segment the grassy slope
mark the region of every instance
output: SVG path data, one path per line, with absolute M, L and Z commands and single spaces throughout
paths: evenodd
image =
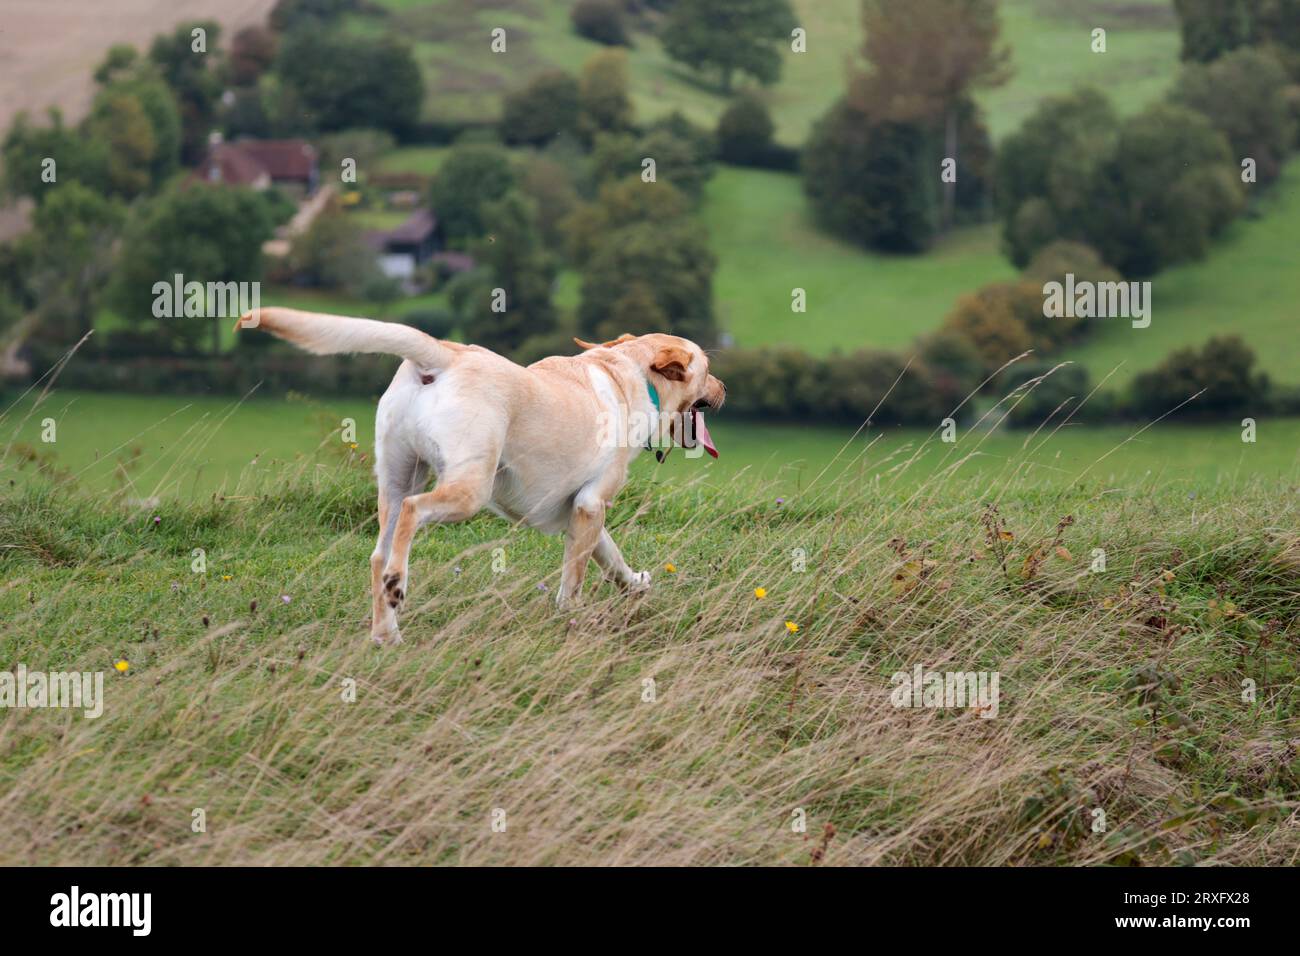
M 999 252 L 997 229 L 992 225 L 960 230 L 926 257 L 878 257 L 828 237 L 811 225 L 797 176 L 722 167 L 710 184 L 702 211 L 719 263 L 714 292 L 721 321 L 740 345 L 789 344 L 822 354 L 834 348 L 906 348 L 918 334 L 937 326 L 963 292 L 1015 274 Z M 1176 348 L 1224 331 L 1236 331 L 1258 350 L 1263 367 L 1281 381 L 1297 380 L 1296 351 L 1286 347 L 1296 319 L 1292 303 L 1300 300 L 1300 280 L 1289 259 L 1300 196 L 1300 169 L 1293 165 L 1255 220 L 1239 222 L 1206 261 L 1171 270 L 1155 280 L 1155 316 L 1152 328 L 1138 332 L 1112 324 L 1101 329 L 1093 341 L 1063 356 L 1086 364 L 1099 377 L 1121 366 L 1113 381 L 1119 384 Z M 981 97 L 996 136 L 1015 128 L 1043 96 L 1089 81 L 1104 86 L 1124 113 L 1162 96 L 1177 66 L 1177 32 L 1166 4 L 1153 2 L 1065 15 L 1062 6 L 1038 0 L 1002 3 L 1004 36 L 1013 55 L 1014 79 Z M 801 142 L 811 121 L 843 85 L 844 60 L 857 47 L 856 0 L 799 4 L 800 18 L 814 40 L 806 56 L 789 55 L 783 81 L 767 93 L 784 139 Z M 519 27 L 519 52 L 487 60 L 471 44 L 447 41 L 445 74 L 470 82 L 488 62 L 500 67 L 491 94 L 465 93 L 481 112 L 512 82 L 542 61 L 573 66 L 597 47 L 571 36 L 565 17 L 566 3 L 536 2 L 499 15 L 482 12 L 477 20 Z M 644 39 L 631 55 L 633 83 L 643 115 L 679 108 L 701 122 L 712 122 L 722 100 L 667 62 L 654 40 Z M 385 158 L 384 170 L 433 174 L 445 151 L 407 147 Z M 1108 52 L 1094 55 L 1089 48 L 1089 32 L 1096 23 L 1108 27 Z M 797 286 L 808 291 L 808 315 L 789 312 L 790 292 Z M 451 110 L 461 100 L 454 94 L 438 101 Z
M 907 346 L 919 334 L 937 327 L 961 295 L 989 282 L 1012 278 L 1016 271 L 998 252 L 998 229 L 994 224 L 960 230 L 925 257 L 889 257 L 871 254 L 828 237 L 811 224 L 798 179 L 777 173 L 721 167 L 709 186 L 702 212 L 718 262 L 714 291 L 719 316 L 741 345 L 792 344 L 816 353 L 859 347 L 898 348 Z M 1280 181 L 1264 194 L 1256 215 L 1234 223 L 1203 260 L 1167 270 L 1154 279 L 1152 325 L 1136 331 L 1126 322 L 1102 323 L 1091 340 L 1058 356 L 1085 364 L 1097 378 L 1120 367 L 1112 382 L 1119 383 L 1160 361 L 1171 349 L 1201 343 L 1213 334 L 1239 334 L 1256 350 L 1263 368 L 1284 383 L 1300 382 L 1300 353 L 1292 344 L 1300 313 L 1300 272 L 1294 264 L 1296 225 L 1300 220 L 1300 163 L 1290 163 Z M 790 290 L 797 286 L 808 289 L 808 315 L 790 313 Z
M 1172 268 L 1154 278 L 1152 288 L 1152 325 L 1145 330 L 1134 330 L 1125 323 L 1104 323 L 1093 338 L 1082 347 L 1071 350 L 1068 356 L 1100 373 L 1122 365 L 1115 380 L 1122 381 L 1152 365 L 1176 348 L 1201 344 L 1212 335 L 1239 334 L 1256 351 L 1262 367 L 1277 380 L 1289 384 L 1300 382 L 1300 350 L 1295 343 L 1300 324 L 1300 270 L 1296 264 L 1297 226 L 1300 222 L 1300 162 L 1292 161 L 1261 203 L 1258 216 L 1236 221 L 1203 261 Z
M 985 283 L 1014 276 L 1015 271 L 998 252 L 997 227 L 990 225 L 960 230 L 928 255 L 908 257 L 872 254 L 820 232 L 811 221 L 799 178 L 781 173 L 721 167 L 708 187 L 702 213 L 718 263 L 714 291 L 719 320 L 740 345 L 788 344 L 816 353 L 859 348 L 903 348 L 922 332 L 937 327 L 959 296 Z M 808 310 L 804 315 L 791 312 L 791 289 L 806 289 Z
M 1283 636 L 1261 639 L 1262 626 L 1295 635 L 1300 547 L 1294 497 L 1277 483 L 1233 484 L 1193 499 L 1174 489 L 1086 482 L 1056 491 L 1015 481 L 829 482 L 797 494 L 740 481 L 661 494 L 638 478 L 610 514 L 614 532 L 634 566 L 656 569 L 655 590 L 632 602 L 595 583 L 583 608 L 553 610 L 560 543 L 489 519 L 423 531 L 415 546 L 405 646 L 377 651 L 365 639 L 367 561 L 374 525 L 364 464 L 335 460 L 330 467 L 282 470 L 256 495 L 201 502 L 132 511 L 104 498 L 0 486 L 0 656 L 33 669 L 107 671 L 105 716 L 93 721 L 62 711 L 0 710 L 0 863 L 154 864 L 473 863 L 805 863 L 829 824 L 826 864 L 1295 863 L 1300 847 L 1293 817 L 1297 787 L 1295 658 Z M 941 671 L 998 671 L 1001 700 L 994 720 L 965 710 L 894 709 L 890 674 L 919 665 Z M 1010 543 L 989 546 L 977 502 L 997 499 Z M 1025 580 L 1025 558 L 1046 543 L 1050 557 Z M 1149 673 L 1162 684 L 1146 705 L 1135 689 Z M 1056 554 L 1052 531 L 1064 514 L 1074 517 Z M 1106 549 L 1107 571 L 1088 573 L 1093 548 Z M 1244 677 L 1257 682 L 1259 703 L 1240 701 Z M 795 808 L 807 813 L 808 837 L 790 831 Z M 206 811 L 207 832 L 191 832 L 193 809 Z M 1088 827 L 1098 806 L 1107 814 L 1104 835 Z M 504 547 L 505 571 L 493 573 L 491 548 Z M 494 808 L 507 812 L 506 832 L 491 830 Z M 194 548 L 206 551 L 206 572 L 192 571 Z M 343 701 L 344 680 L 356 681 L 356 703 Z
M 981 95 L 995 136 L 999 137 L 1017 126 L 1042 96 L 1067 90 L 1084 81 L 1110 86 L 1122 111 L 1136 110 L 1165 90 L 1178 63 L 1178 37 L 1172 14 L 1165 0 L 1140 0 L 1117 12 L 1108 2 L 1075 2 L 1069 6 L 1047 0 L 1002 0 L 1003 37 L 1013 53 L 1014 76 L 1005 86 Z M 465 0 L 446 0 L 433 6 L 405 0 L 381 0 L 394 13 L 389 21 L 353 17 L 350 27 L 360 33 L 389 29 L 411 39 L 430 88 L 425 110 L 430 119 L 480 119 L 498 115 L 500 92 L 526 81 L 541 69 L 557 65 L 576 73 L 587 58 L 602 47 L 574 35 L 567 16 L 572 0 L 517 0 L 477 7 Z M 808 32 L 808 50 L 805 54 L 786 53 L 781 83 L 765 91 L 782 142 L 801 144 L 815 120 L 843 90 L 848 64 L 857 58 L 861 43 L 860 0 L 793 0 L 797 23 Z M 652 118 L 676 110 L 711 127 L 727 101 L 718 89 L 668 59 L 654 36 L 638 34 L 629 59 L 635 105 L 641 118 Z M 1089 47 L 1092 27 L 1105 25 L 1109 29 L 1107 54 L 1093 54 Z M 496 25 L 508 30 L 507 52 L 493 55 L 486 39 Z
M 1226 480 L 1291 475 L 1300 465 L 1300 420 L 1262 420 L 1256 444 L 1243 444 L 1233 422 L 1204 426 L 1158 426 L 1135 436 L 1139 427 L 1067 428 L 1055 435 L 961 433 L 954 447 L 935 442 L 932 434 L 919 429 L 872 429 L 851 440 L 850 430 L 729 422 L 725 410 L 711 418 L 711 429 L 723 454 L 719 460 L 686 460 L 679 450 L 658 468 L 650 456 L 641 456 L 633 467 L 639 476 L 683 482 L 697 478 L 723 485 L 744 475 L 759 475 L 792 493 L 807 486 L 839 455 L 826 477 L 847 473 L 885 476 L 929 440 L 909 474 L 920 477 L 970 456 L 959 468 L 961 475 L 996 477 L 1012 462 L 1021 461 L 1026 475 L 1041 486 L 1065 486 L 1084 473 L 1102 481 L 1206 490 Z M 27 402 L 0 419 L 0 443 L 19 442 L 49 457 L 51 466 L 75 474 L 86 487 L 142 499 L 156 495 L 196 497 L 243 482 L 261 492 L 272 488 L 281 465 L 292 463 L 329 469 L 348 456 L 339 432 L 345 417 L 355 421 L 358 449 L 349 457 L 360 458 L 373 448 L 374 402 L 359 400 L 238 401 L 224 398 L 108 395 L 57 391 L 33 414 Z M 0 485 L 10 478 L 28 479 L 37 470 L 12 454 L 0 466 Z M 42 420 L 55 419 L 58 441 L 52 445 L 41 443 Z

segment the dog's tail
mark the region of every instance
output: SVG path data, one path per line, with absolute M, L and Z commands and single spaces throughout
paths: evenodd
M 421 368 L 433 371 L 447 367 L 454 357 L 457 346 L 453 343 L 445 343 L 413 327 L 396 323 L 310 312 L 280 307 L 267 307 L 245 313 L 236 324 L 236 329 L 262 329 L 315 354 L 364 353 L 390 354 L 408 359 Z

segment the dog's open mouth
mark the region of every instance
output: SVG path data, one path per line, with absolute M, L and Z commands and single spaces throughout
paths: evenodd
M 714 458 L 718 458 L 719 454 L 712 440 L 704 419 L 701 407 L 710 407 L 701 399 L 689 408 L 689 426 L 683 441 L 683 446 L 689 448 L 701 446 Z

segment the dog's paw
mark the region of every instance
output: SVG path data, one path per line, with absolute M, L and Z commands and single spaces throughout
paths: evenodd
M 642 593 L 648 591 L 651 586 L 651 576 L 649 571 L 642 571 L 638 572 L 633 572 L 627 584 L 627 588 L 630 593 Z
M 387 646 L 396 646 L 404 643 L 399 629 L 395 626 L 387 630 L 372 632 L 371 639 L 375 645 L 380 647 Z

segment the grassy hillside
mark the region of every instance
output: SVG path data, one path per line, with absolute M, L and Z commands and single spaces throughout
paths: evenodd
M 661 466 L 645 454 L 633 465 L 638 475 L 653 481 L 689 482 L 698 479 L 721 486 L 740 479 L 762 478 L 793 494 L 818 478 L 854 475 L 890 480 L 907 461 L 902 478 L 911 483 L 945 469 L 993 483 L 1012 475 L 1041 487 L 1067 487 L 1082 475 L 1113 484 L 1172 485 L 1192 491 L 1251 476 L 1279 478 L 1300 468 L 1300 419 L 1261 420 L 1257 443 L 1244 445 L 1234 422 L 1197 426 L 1066 428 L 1056 433 L 961 431 L 955 444 L 940 443 L 934 433 L 920 429 L 865 429 L 855 437 L 850 429 L 735 422 L 724 410 L 709 420 L 723 457 L 687 460 L 679 449 Z M 34 481 L 42 468 L 73 476 L 86 488 L 137 499 L 164 497 L 201 498 L 242 485 L 247 493 L 272 492 L 286 464 L 332 473 L 352 461 L 365 470 L 373 444 L 374 402 L 362 400 L 293 398 L 289 401 L 195 397 L 134 396 L 56 391 L 35 413 L 27 400 L 0 418 L 0 447 L 16 443 L 0 461 L 0 483 Z M 345 417 L 355 421 L 357 450 L 344 447 L 340 432 Z M 41 441 L 45 418 L 55 419 L 58 440 L 50 445 Z
M 365 638 L 367 562 L 374 526 L 364 464 L 280 469 L 261 493 L 133 510 L 105 498 L 0 484 L 0 656 L 33 669 L 106 671 L 104 714 L 94 721 L 60 710 L 0 710 L 0 864 L 810 864 L 1292 864 L 1298 859 L 1295 658 L 1287 640 L 1300 618 L 1294 480 L 1229 482 L 1194 498 L 1179 488 L 1081 482 L 1062 488 L 953 479 L 825 482 L 799 492 L 742 481 L 662 492 L 638 477 L 610 517 L 629 561 L 655 572 L 655 589 L 633 601 L 592 580 L 585 605 L 557 612 L 553 605 L 561 543 L 487 519 L 422 532 L 414 550 L 405 646 L 377 650 Z M 924 670 L 997 673 L 997 709 L 894 707 L 894 673 Z M 1091 571 L 1094 548 L 1106 551 L 1106 571 Z M 494 574 L 491 548 L 504 548 L 504 570 Z M 1244 680 L 1254 681 L 1256 701 L 1241 699 Z
M 799 177 L 781 173 L 720 167 L 707 189 L 701 212 L 718 262 L 714 290 L 719 323 L 743 346 L 785 344 L 822 354 L 836 348 L 847 352 L 859 347 L 903 348 L 919 334 L 937 327 L 960 295 L 988 282 L 1015 276 L 1015 271 L 999 252 L 997 227 L 992 224 L 959 230 L 924 257 L 874 254 L 830 236 L 814 227 Z M 792 288 L 807 290 L 807 314 L 791 312 Z
M 741 345 L 790 344 L 818 353 L 860 347 L 899 348 L 940 324 L 961 295 L 987 283 L 1012 278 L 1016 271 L 1000 253 L 997 224 L 960 229 L 923 257 L 892 257 L 874 254 L 827 236 L 812 225 L 798 178 L 784 174 L 722 167 L 708 187 L 702 212 L 718 262 L 714 291 L 720 318 Z M 1295 267 L 1297 224 L 1300 220 L 1300 163 L 1292 162 L 1261 200 L 1254 214 L 1236 221 L 1203 260 L 1167 270 L 1154 278 L 1152 326 L 1137 331 L 1124 321 L 1102 323 L 1090 341 L 1059 356 L 1085 364 L 1097 379 L 1117 368 L 1116 384 L 1161 361 L 1173 348 L 1200 343 L 1213 334 L 1239 334 L 1256 350 L 1263 368 L 1281 382 L 1300 383 L 1300 351 L 1292 345 L 1300 320 L 1300 270 Z M 790 290 L 798 285 L 808 291 L 808 315 L 790 313 Z
M 1137 331 L 1123 323 L 1105 323 L 1088 343 L 1067 355 L 1098 373 L 1119 367 L 1115 381 L 1124 381 L 1178 347 L 1198 345 L 1213 335 L 1239 334 L 1257 352 L 1261 367 L 1281 383 L 1300 384 L 1300 349 L 1295 342 L 1300 326 L 1300 275 L 1296 252 L 1300 229 L 1300 162 L 1291 161 L 1277 184 L 1263 196 L 1256 215 L 1237 220 L 1204 260 L 1168 269 L 1153 279 L 1151 327 Z
M 1014 129 L 1044 95 L 1066 91 L 1081 83 L 1096 83 L 1114 89 L 1121 111 L 1134 111 L 1166 90 L 1179 61 L 1177 27 L 1168 0 L 1145 0 L 1119 5 L 1100 0 L 1002 0 L 1003 36 L 1012 51 L 1015 73 L 1009 84 L 981 96 L 995 137 Z M 574 35 L 568 18 L 573 0 L 500 0 L 491 4 L 454 0 L 433 4 L 411 0 L 379 0 L 391 12 L 388 18 L 354 17 L 348 26 L 358 32 L 392 31 L 412 41 L 427 83 L 426 116 L 438 120 L 478 120 L 499 115 L 500 94 L 548 67 L 559 66 L 574 71 L 601 46 Z M 808 33 L 808 51 L 802 54 L 786 53 L 782 80 L 764 93 L 773 113 L 779 139 L 790 144 L 802 143 L 815 120 L 844 89 L 847 66 L 857 58 L 862 36 L 859 0 L 792 0 L 798 22 Z M 678 109 L 696 122 L 712 126 L 726 102 L 720 91 L 670 60 L 652 34 L 637 33 L 629 63 L 637 115 L 648 120 Z M 1097 26 L 1108 28 L 1108 49 L 1104 55 L 1090 52 L 1090 31 Z M 507 29 L 507 51 L 494 55 L 487 46 L 491 30 L 497 26 Z

